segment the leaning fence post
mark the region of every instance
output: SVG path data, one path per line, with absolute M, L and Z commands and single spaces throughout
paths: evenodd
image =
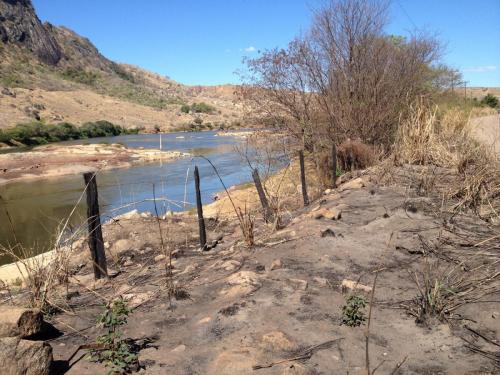
M 299 155 L 300 168 L 301 178 L 302 191 L 304 206 L 305 206 L 309 205 L 309 198 L 308 198 L 306 182 L 305 169 L 304 155 L 303 150 L 299 150 Z
M 264 219 L 267 223 L 268 222 L 272 221 L 272 212 L 269 206 L 266 195 L 263 188 L 257 168 L 255 168 L 252 173 L 252 177 L 254 181 L 259 197 L 263 210 L 264 215 Z
M 93 263 L 93 268 L 95 279 L 99 279 L 107 276 L 107 265 L 101 226 L 99 209 L 98 194 L 95 172 L 88 172 L 83 175 L 86 186 L 87 206 L 88 228 L 88 241 Z
M 333 143 L 332 148 L 332 184 L 333 188 L 336 188 L 337 170 L 337 151 L 335 143 Z
M 202 202 L 201 198 L 200 183 L 199 171 L 197 166 L 195 166 L 194 173 L 195 184 L 196 196 L 197 211 L 198 217 L 199 228 L 200 246 L 202 250 L 207 250 L 206 242 L 206 232 L 204 219 L 203 214 Z

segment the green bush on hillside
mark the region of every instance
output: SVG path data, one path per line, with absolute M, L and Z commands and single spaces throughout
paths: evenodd
M 215 111 L 217 109 L 216 108 L 210 105 L 203 102 L 199 102 L 201 103 L 193 103 L 191 106 L 191 111 L 195 113 L 211 113 Z
M 88 71 L 81 68 L 67 68 L 62 74 L 63 78 L 76 82 L 88 85 L 94 85 L 101 76 L 97 73 L 92 71 Z
M 206 103 L 202 102 L 198 103 L 194 103 L 190 106 L 187 104 L 183 104 L 180 109 L 181 111 L 182 112 L 187 114 L 191 112 L 196 114 L 201 113 L 205 113 L 210 114 L 216 111 L 216 108 Z

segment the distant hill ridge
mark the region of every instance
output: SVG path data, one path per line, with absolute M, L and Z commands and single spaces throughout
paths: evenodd
M 67 121 L 79 124 L 85 122 L 105 119 L 127 127 L 138 126 L 166 130 L 179 127 L 189 127 L 195 119 L 211 126 L 222 124 L 229 126 L 241 123 L 242 105 L 234 102 L 236 86 L 231 85 L 211 86 L 185 86 L 165 77 L 128 64 L 119 64 L 104 57 L 90 40 L 62 26 L 56 26 L 40 21 L 30 0 L 0 0 L 0 128 L 11 127 L 20 122 L 32 121 L 39 118 L 48 122 Z M 195 114 L 180 112 L 180 106 L 204 101 L 216 109 L 212 113 Z

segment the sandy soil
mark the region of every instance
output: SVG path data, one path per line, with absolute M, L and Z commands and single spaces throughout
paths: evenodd
M 499 302 L 466 303 L 454 312 L 457 319 L 447 324 L 434 320 L 418 325 L 404 308 L 419 294 L 410 274 L 421 270 L 428 258 L 439 259 L 449 266 L 468 258 L 476 243 L 491 237 L 496 229 L 471 216 L 461 215 L 437 215 L 442 201 L 417 196 L 406 188 L 379 186 L 370 175 L 364 175 L 359 183 L 345 185 L 320 197 L 308 207 L 290 212 L 280 230 L 274 231 L 257 217 L 255 233 L 256 245 L 251 248 L 244 246 L 236 220 L 216 215 L 207 220 L 209 240 L 224 236 L 216 248 L 208 252 L 199 252 L 196 218 L 188 214 L 176 214 L 160 220 L 165 246 L 176 251 L 173 263 L 174 283 L 189 294 L 169 300 L 165 280 L 165 263 L 156 219 L 148 215 L 130 214 L 104 226 L 107 256 L 114 277 L 106 282 L 94 282 L 88 259 L 88 250 L 82 240 L 76 244 L 69 287 L 57 289 L 62 295 L 57 299 L 64 311 L 52 317 L 51 321 L 64 335 L 50 340 L 58 364 L 62 366 L 79 345 L 92 342 L 101 331 L 94 323 L 105 301 L 122 294 L 134 309 L 124 330 L 125 336 L 149 342 L 139 353 L 143 374 L 364 374 L 365 358 L 365 326 L 349 327 L 341 324 L 341 309 L 349 292 L 343 285 L 361 283 L 368 291 L 374 281 L 374 271 L 379 271 L 370 330 L 369 350 L 372 368 L 380 364 L 379 373 L 391 373 L 398 362 L 405 360 L 399 374 L 496 374 L 495 362 L 469 349 L 471 345 L 485 351 L 498 352 L 497 347 L 473 332 L 469 328 L 492 340 L 499 340 Z M 82 359 L 69 370 L 69 374 L 104 374 L 108 371 L 101 365 Z M 341 210 L 341 219 L 314 218 L 319 210 Z M 498 247 L 498 242 L 480 248 L 480 253 Z M 487 297 L 488 301 L 498 301 L 498 292 Z M 259 370 L 251 369 L 256 365 L 272 365 Z M 303 359 L 273 363 L 298 357 Z
M 55 177 L 59 176 L 113 168 L 126 167 L 139 163 L 152 162 L 162 160 L 167 162 L 188 155 L 184 153 L 171 151 L 161 151 L 153 149 L 130 149 L 118 144 L 92 144 L 90 145 L 73 145 L 69 146 L 55 145 L 40 146 L 28 152 L 0 154 L 0 184 L 16 181 L 31 179 Z

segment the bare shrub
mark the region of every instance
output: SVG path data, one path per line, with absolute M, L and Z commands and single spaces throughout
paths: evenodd
M 339 144 L 348 139 L 359 139 L 364 143 L 381 145 L 387 148 L 393 142 L 400 115 L 404 117 L 409 104 L 417 97 L 426 92 L 435 78 L 431 65 L 438 59 L 440 47 L 436 39 L 418 33 L 407 38 L 388 35 L 384 30 L 387 24 L 388 2 L 364 0 L 332 0 L 315 12 L 311 29 L 302 36 L 295 38 L 286 49 L 276 49 L 264 51 L 259 58 L 247 60 L 249 71 L 243 97 L 254 104 L 260 114 L 272 119 L 271 123 L 278 127 L 284 128 L 307 150 L 316 153 L 331 149 L 332 144 Z

